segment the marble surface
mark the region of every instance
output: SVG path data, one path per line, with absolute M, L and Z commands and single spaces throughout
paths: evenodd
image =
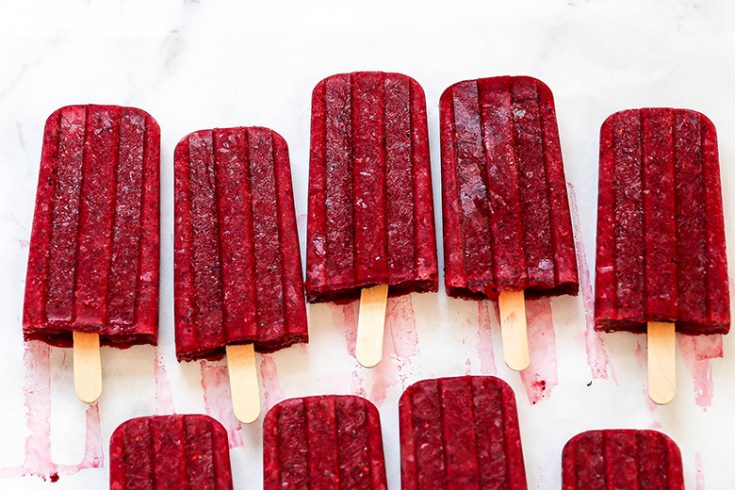
M 643 106 L 676 106 L 701 110 L 718 126 L 731 270 L 735 267 L 735 201 L 730 191 L 735 189 L 735 91 L 735 3 L 724 0 L 635 1 L 569 0 L 453 2 L 246 2 L 121 0 L 116 2 L 54 1 L 4 2 L 0 22 L 0 319 L 0 414 L 0 488 L 23 488 L 57 488 L 106 488 L 108 439 L 115 427 L 129 417 L 157 413 L 207 412 L 220 419 L 230 430 L 235 488 L 259 488 L 262 481 L 260 424 L 240 427 L 231 420 L 224 364 L 175 362 L 172 321 L 172 151 L 177 141 L 189 131 L 217 126 L 264 125 L 281 133 L 289 143 L 302 246 L 305 234 L 310 98 L 311 87 L 328 74 L 363 69 L 398 71 L 414 76 L 426 89 L 437 209 L 439 201 L 438 96 L 447 85 L 463 79 L 504 74 L 527 74 L 543 79 L 554 91 L 567 176 L 576 193 L 578 256 L 591 268 L 594 260 L 598 129 L 604 118 L 615 110 Z M 735 337 L 679 340 L 679 392 L 674 404 L 652 407 L 645 394 L 645 338 L 629 334 L 598 336 L 589 332 L 590 277 L 583 275 L 582 296 L 530 303 L 533 368 L 522 377 L 503 366 L 495 308 L 491 303 L 450 300 L 442 293 L 391 300 L 385 362 L 375 370 L 360 369 L 350 354 L 356 305 L 310 307 L 311 343 L 259 358 L 266 407 L 285 397 L 328 392 L 365 394 L 381 411 L 390 488 L 399 488 L 397 401 L 403 387 L 416 380 L 437 375 L 498 374 L 516 390 L 530 488 L 559 488 L 561 446 L 574 434 L 585 429 L 613 427 L 658 428 L 672 436 L 681 447 L 688 489 L 729 489 L 735 480 L 732 462 Z M 160 346 L 103 351 L 105 391 L 98 405 L 87 408 L 73 397 L 70 351 L 21 342 L 22 297 L 43 124 L 47 115 L 60 105 L 89 102 L 134 105 L 150 111 L 162 128 L 162 262 Z

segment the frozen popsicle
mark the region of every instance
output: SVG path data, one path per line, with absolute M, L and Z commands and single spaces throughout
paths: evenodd
M 264 490 L 290 488 L 308 488 L 324 490 L 353 489 L 377 490 L 387 488 L 379 413 L 373 404 L 362 398 L 354 396 L 316 396 L 286 400 L 273 407 L 264 418 Z
M 562 459 L 563 477 L 562 490 L 605 490 L 609 489 L 624 490 L 684 490 L 681 456 L 679 449 L 673 440 L 660 432 L 649 430 L 594 430 L 575 435 L 564 447 Z
M 227 352 L 233 398 L 238 419 L 251 422 L 258 417 L 259 405 L 253 350 L 269 352 L 308 340 L 303 283 L 287 146 L 282 137 L 270 129 L 255 127 L 196 131 L 180 141 L 175 150 L 175 301 L 176 350 L 179 361 L 220 358 Z M 253 413 L 238 412 L 238 403 L 248 402 Z
M 524 296 L 576 295 L 578 290 L 577 264 L 553 96 L 548 87 L 534 78 L 505 76 L 458 82 L 446 89 L 440 98 L 440 126 L 442 162 L 445 282 L 448 295 L 456 297 L 485 297 L 499 300 L 506 364 L 515 369 L 525 369 L 529 362 L 525 321 Z
M 457 488 L 526 490 L 527 485 L 514 396 L 510 387 L 500 379 L 488 376 L 465 376 L 424 380 L 410 386 L 402 395 L 399 405 L 402 486 L 404 490 L 420 489 L 424 490 Z
M 166 490 L 173 489 L 232 490 L 232 482 L 228 440 L 226 431 L 219 422 L 205 415 L 170 415 L 141 417 L 129 420 L 120 425 L 112 435 L 110 443 L 110 490 Z
M 387 294 L 395 295 L 437 290 L 437 265 L 425 100 L 423 90 L 415 80 L 397 73 L 356 72 L 331 76 L 318 83 L 313 92 L 309 192 L 306 289 L 309 302 L 345 301 L 361 297 L 356 356 L 363 365 L 374 366 L 382 356 L 383 326 Z
M 128 107 L 93 105 L 74 105 L 58 109 L 46 120 L 26 281 L 23 326 L 24 339 L 41 340 L 53 346 L 74 347 L 75 380 L 77 393 L 83 401 L 92 402 L 101 394 L 99 344 L 122 348 L 138 344 L 157 344 L 159 261 L 159 184 L 160 130 L 155 120 L 142 110 Z
M 613 114 L 604 122 L 601 128 L 597 244 L 595 320 L 597 330 L 612 331 L 649 332 L 649 389 L 655 401 L 666 402 L 675 392 L 675 329 L 685 334 L 727 333 L 730 325 L 728 282 L 716 131 L 710 120 L 698 112 L 681 109 L 656 108 L 628 110 Z

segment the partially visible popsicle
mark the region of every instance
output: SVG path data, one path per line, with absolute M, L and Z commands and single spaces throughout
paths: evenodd
M 687 109 L 649 108 L 622 111 L 609 116 L 601 128 L 596 273 L 595 321 L 597 330 L 616 331 L 649 332 L 649 375 L 663 362 L 666 393 L 652 394 L 655 401 L 664 402 L 675 393 L 675 329 L 686 334 L 728 333 L 730 325 L 729 296 L 724 226 L 716 132 L 713 123 L 702 114 Z M 649 388 L 657 390 L 657 380 L 649 377 Z
M 650 430 L 594 430 L 575 435 L 564 447 L 562 459 L 563 478 L 561 490 L 605 490 L 613 488 L 617 490 L 684 490 L 684 484 L 680 451 L 675 442 L 663 433 Z
M 41 340 L 54 346 L 67 347 L 74 345 L 75 378 L 77 393 L 84 401 L 93 402 L 101 393 L 99 343 L 123 349 L 137 344 L 156 344 L 158 320 L 159 246 L 159 186 L 160 130 L 155 120 L 143 110 L 129 107 L 94 105 L 74 105 L 58 109 L 46 120 L 26 282 L 23 325 L 24 340 Z
M 382 358 L 382 337 L 386 296 L 437 290 L 437 264 L 425 99 L 423 90 L 415 80 L 402 74 L 377 72 L 355 72 L 330 76 L 317 84 L 312 94 L 311 151 L 310 160 L 306 290 L 309 302 L 343 301 L 361 297 L 360 317 L 356 355 L 362 365 L 373 366 Z
M 196 131 L 180 141 L 175 150 L 175 316 L 177 357 L 180 361 L 221 358 L 227 351 L 236 416 L 243 421 L 252 422 L 259 414 L 259 402 L 253 350 L 269 352 L 308 340 L 304 293 L 287 145 L 281 136 L 268 129 L 257 126 Z M 237 394 L 245 396 L 244 390 L 248 392 L 245 398 L 257 412 L 238 413 Z M 246 380 L 247 386 L 237 385 Z
M 527 484 L 514 396 L 510 387 L 500 379 L 488 376 L 466 376 L 423 380 L 410 386 L 402 395 L 399 405 L 402 486 L 404 490 L 420 489 L 424 490 L 457 488 L 526 490 Z
M 499 298 L 506 364 L 515 369 L 525 369 L 529 363 L 525 321 L 524 296 L 577 295 L 578 275 L 565 178 L 552 93 L 546 85 L 537 79 L 521 76 L 505 76 L 458 82 L 446 89 L 440 100 L 445 276 L 446 289 L 450 296 Z
M 273 407 L 264 418 L 264 490 L 273 490 L 287 488 L 310 488 L 324 490 L 352 489 L 383 490 L 387 488 L 379 413 L 373 404 L 362 398 L 354 396 L 335 396 L 331 395 L 300 398 L 286 400 Z
M 142 417 L 129 420 L 120 425 L 112 435 L 110 443 L 110 490 L 166 490 L 173 489 L 232 490 L 232 482 L 228 440 L 226 431 L 219 422 L 205 415 L 171 415 Z

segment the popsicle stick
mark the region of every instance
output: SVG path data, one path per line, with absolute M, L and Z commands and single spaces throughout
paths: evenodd
M 676 347 L 675 324 L 667 322 L 648 322 L 647 327 L 648 335 L 648 389 L 651 400 L 658 404 L 666 404 L 672 401 L 676 392 Z
M 523 291 L 501 291 L 499 297 L 499 303 L 501 330 L 502 334 L 504 359 L 507 365 L 512 369 L 517 371 L 521 371 L 527 368 L 530 362 L 529 355 L 524 293 Z
M 226 352 L 233 410 L 235 417 L 242 423 L 253 423 L 258 419 L 261 410 L 259 389 L 255 359 L 254 345 L 250 344 L 226 345 Z
M 388 290 L 388 285 L 379 285 L 362 289 L 360 302 L 355 353 L 358 362 L 365 367 L 373 367 L 381 361 L 382 357 L 385 318 Z
M 83 402 L 88 403 L 92 403 L 98 400 L 102 392 L 102 381 L 100 347 L 100 341 L 98 333 L 93 333 L 73 331 L 73 364 L 75 391 L 78 398 Z

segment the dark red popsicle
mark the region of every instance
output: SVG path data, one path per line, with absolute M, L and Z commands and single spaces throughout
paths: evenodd
M 266 416 L 264 423 L 264 490 L 290 488 L 298 489 L 307 488 L 326 490 L 350 489 L 359 490 L 387 490 L 379 412 L 368 400 L 354 396 L 316 396 L 286 400 L 273 407 Z
M 650 430 L 598 430 L 581 433 L 575 436 L 564 447 L 562 459 L 563 475 L 562 490 L 684 490 L 681 456 L 678 446 L 667 436 L 659 432 Z
M 175 150 L 175 311 L 177 356 L 179 360 L 222 358 L 227 344 L 253 344 L 258 351 L 273 351 L 308 339 L 303 284 L 287 144 L 280 135 L 266 128 L 240 127 L 198 131 L 190 134 L 180 141 Z
M 578 289 L 577 268 L 564 171 L 552 93 L 544 83 L 533 78 L 504 76 L 459 82 L 447 88 L 440 98 L 440 119 L 445 271 L 445 282 L 448 295 L 459 297 L 483 296 L 496 299 L 501 291 L 525 291 L 526 296 L 576 294 Z
M 397 73 L 356 72 L 331 76 L 319 82 L 312 94 L 312 114 L 307 251 L 307 300 L 314 302 L 359 298 L 361 288 L 387 283 L 390 295 L 437 290 L 437 264 L 425 99 L 423 90 L 415 80 Z
M 206 415 L 172 415 L 141 417 L 126 421 L 115 430 L 110 440 L 110 490 L 169 490 L 173 489 L 232 490 L 232 482 L 227 433 L 220 423 Z
M 628 110 L 613 114 L 604 122 L 601 129 L 596 274 L 595 324 L 598 330 L 645 332 L 647 322 L 675 322 L 677 331 L 689 334 L 727 333 L 730 326 L 729 294 L 721 190 L 716 131 L 710 120 L 698 112 L 682 109 L 657 108 Z
M 160 131 L 157 122 L 143 110 L 129 107 L 93 105 L 74 105 L 58 109 L 46 120 L 26 282 L 23 325 L 24 339 L 42 340 L 54 346 L 71 347 L 73 331 L 99 333 L 101 344 L 124 348 L 137 344 L 155 344 L 157 340 L 159 267 L 159 187 Z
M 414 384 L 405 391 L 399 402 L 402 486 L 403 490 L 460 489 L 499 489 L 522 490 L 527 489 L 524 463 L 513 391 L 506 383 L 495 377 L 465 376 L 461 377 L 424 380 Z

